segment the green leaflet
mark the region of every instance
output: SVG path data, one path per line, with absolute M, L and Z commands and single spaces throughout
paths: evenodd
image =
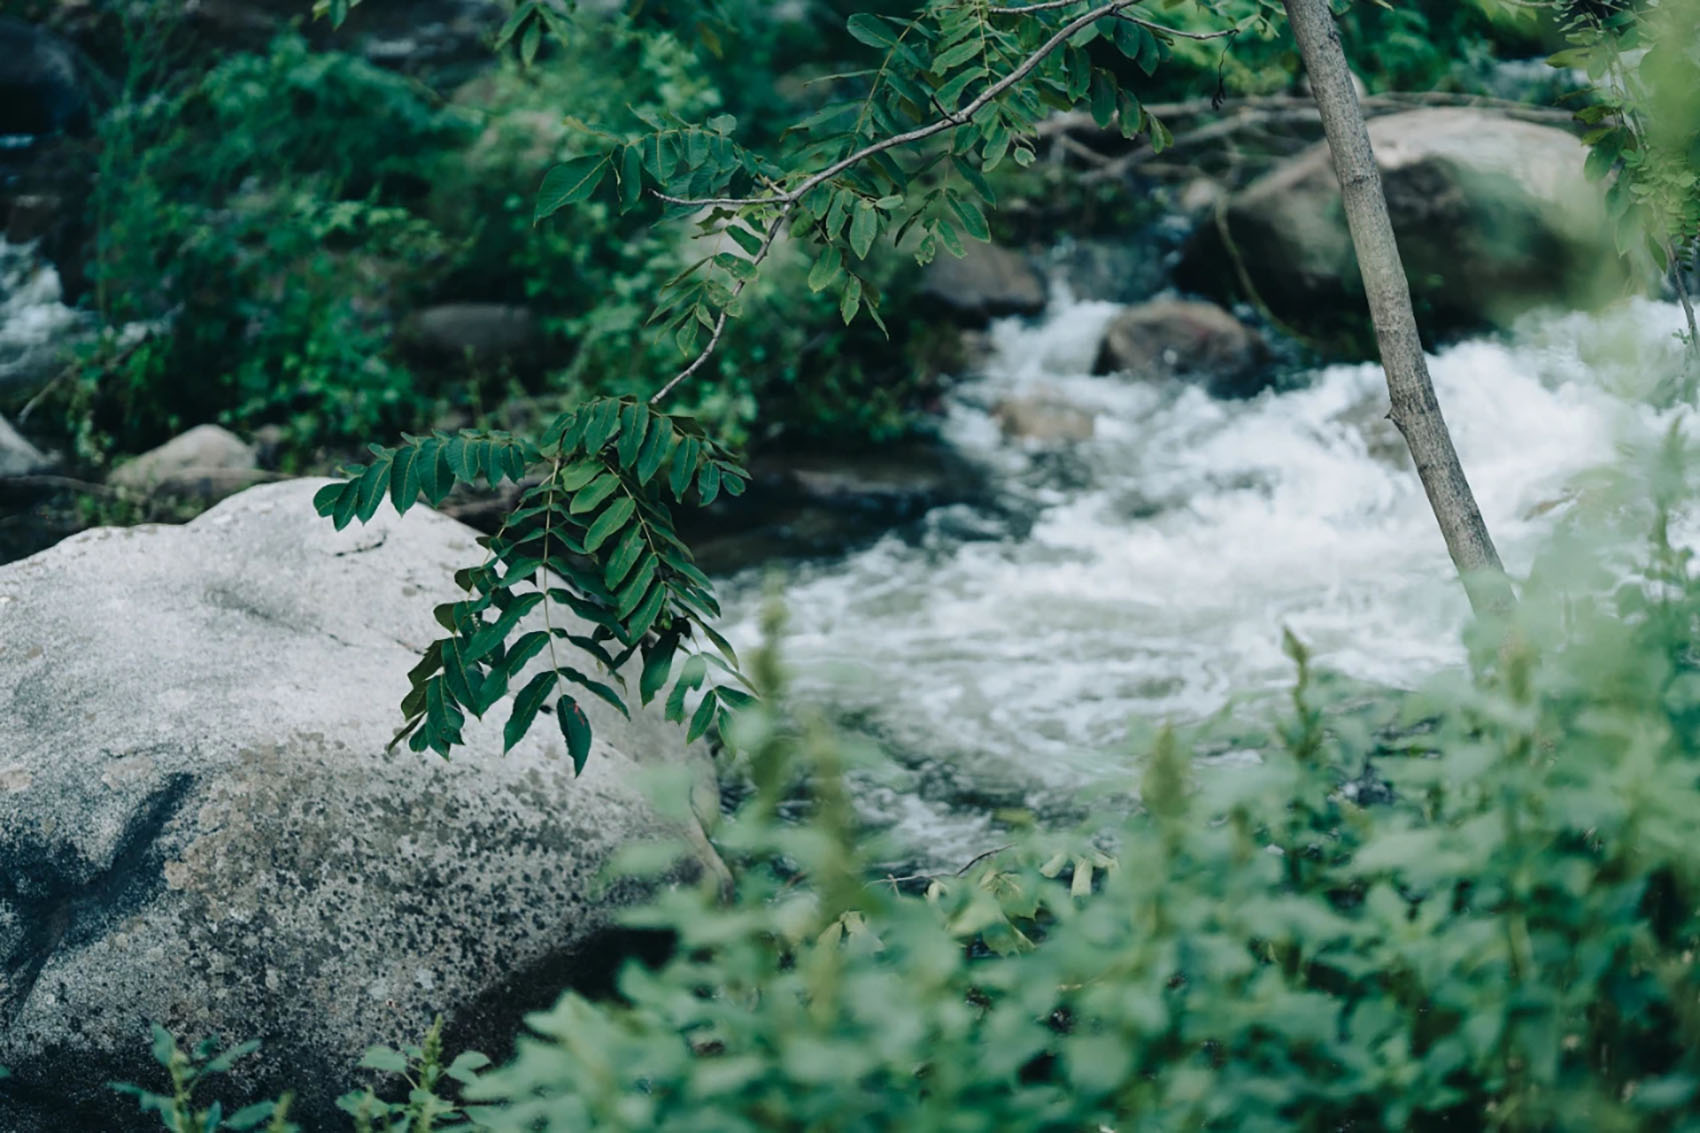
M 635 510 L 635 504 L 630 496 L 622 496 L 607 507 L 590 527 L 584 539 L 584 546 L 587 554 L 593 554 L 599 546 L 615 533 L 621 529 L 632 516 Z
M 704 696 L 693 715 L 687 734 L 687 743 L 693 743 L 704 735 L 713 719 L 718 703 L 717 691 L 711 688 Z
M 620 482 L 618 475 L 612 472 L 604 472 L 595 480 L 575 494 L 569 509 L 570 514 L 579 515 L 594 510 L 619 488 Z
M 638 526 L 634 526 L 626 532 L 610 556 L 604 575 L 604 584 L 611 589 L 620 586 L 638 560 L 645 547 L 642 528 Z
M 640 605 L 656 576 L 658 560 L 654 555 L 644 556 L 641 564 L 628 582 L 616 596 L 616 615 L 621 618 L 629 617 Z
M 504 728 L 504 751 L 510 751 L 526 734 L 548 695 L 553 689 L 558 678 L 554 670 L 546 670 L 536 675 L 515 697 L 512 713 Z
M 557 720 L 575 769 L 575 773 L 582 773 L 590 751 L 592 735 L 588 720 L 583 711 L 572 697 L 563 694 L 556 703 Z
M 647 705 L 664 686 L 670 673 L 679 642 L 678 635 L 668 634 L 655 644 L 646 656 L 639 683 L 641 702 Z
M 609 154 L 579 157 L 556 166 L 547 172 L 539 189 L 534 214 L 534 223 L 542 221 L 564 207 L 584 200 L 594 193 L 610 163 Z

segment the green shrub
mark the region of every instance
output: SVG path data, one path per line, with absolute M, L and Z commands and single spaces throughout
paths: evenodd
M 284 35 L 265 56 L 236 55 L 191 81 L 138 66 L 123 100 L 98 126 L 99 168 L 91 204 L 96 241 L 89 267 L 96 310 L 110 333 L 81 357 L 81 376 L 63 405 L 69 431 L 89 459 L 148 447 L 189 426 L 215 419 L 247 430 L 266 423 L 284 425 L 297 452 L 325 443 L 350 443 L 415 423 L 423 396 L 406 370 L 387 359 L 386 293 L 405 292 L 411 275 L 444 252 L 442 237 L 408 210 L 437 152 L 465 137 L 465 124 L 435 108 L 408 82 L 347 56 L 311 53 L 299 36 Z M 146 349 L 128 350 L 115 338 L 118 328 L 134 324 L 152 328 Z M 138 32 L 132 51 L 164 50 Z
M 671 341 L 645 327 L 663 283 L 716 244 L 685 223 L 662 224 L 659 206 L 648 201 L 626 214 L 600 200 L 535 225 L 532 188 L 550 165 L 589 140 L 582 128 L 558 125 L 564 113 L 588 127 L 624 132 L 644 116 L 700 121 L 721 110 L 729 97 L 748 98 L 744 80 L 666 32 L 640 30 L 623 19 L 607 19 L 585 25 L 568 49 L 528 69 L 510 65 L 473 85 L 470 99 L 489 109 L 489 125 L 468 162 L 455 155 L 435 177 L 433 220 L 443 230 L 476 234 L 461 248 L 443 286 L 450 293 L 532 305 L 567 360 L 550 384 L 565 399 L 650 394 L 687 360 Z M 889 320 L 890 338 L 869 325 L 844 326 L 834 297 L 815 293 L 802 284 L 808 265 L 794 262 L 774 266 L 752 290 L 711 365 L 712 379 L 682 388 L 669 406 L 696 416 L 719 440 L 736 446 L 828 443 L 846 448 L 891 440 L 920 428 L 919 408 L 936 394 L 939 374 L 959 363 L 952 337 L 934 321 L 916 314 Z M 907 257 L 891 255 L 873 269 L 895 312 L 907 308 L 918 277 Z M 739 64 L 758 83 L 773 78 L 759 56 Z M 761 136 L 766 116 L 739 128 L 740 138 Z
M 1700 596 L 1683 556 L 1662 545 L 1645 577 L 1608 598 L 1533 603 L 1505 646 L 1482 642 L 1474 675 L 1441 680 L 1411 705 L 1413 732 L 1392 743 L 1325 728 L 1302 647 L 1289 643 L 1300 672 L 1281 746 L 1257 767 L 1198 768 L 1170 734 L 1143 761 L 1143 813 L 1104 839 L 1039 837 L 955 875 L 896 885 L 866 882 L 870 851 L 849 822 L 831 744 L 792 733 L 774 716 L 747 715 L 739 731 L 760 789 L 720 837 L 747 861 L 729 905 L 707 892 L 672 892 L 633 919 L 678 933 L 678 955 L 661 970 L 628 969 L 617 1006 L 569 997 L 532 1020 L 513 1063 L 483 1077 L 471 1094 L 500 1108 L 481 1116 L 493 1129 L 1008 1129 L 1135 1130 L 1666 1129 L 1694 1127 L 1700 1032 L 1694 959 L 1700 867 L 1690 832 L 1700 810 L 1696 638 Z M 811 774 L 814 815 L 799 826 L 773 820 L 791 774 Z M 1371 754 L 1393 800 L 1371 805 L 1365 774 Z

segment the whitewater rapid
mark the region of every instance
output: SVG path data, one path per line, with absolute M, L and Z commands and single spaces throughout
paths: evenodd
M 1384 378 L 1376 365 L 1331 366 L 1246 402 L 1215 401 L 1194 388 L 1089 375 L 1092 353 L 1116 306 L 1063 297 L 1041 321 L 999 323 L 986 373 L 953 391 L 944 430 L 947 441 L 986 470 L 1003 499 L 998 508 L 947 508 L 840 561 L 783 567 L 778 582 L 790 619 L 784 649 L 800 700 L 883 746 L 896 762 L 867 778 L 869 812 L 942 860 L 985 848 L 988 804 L 1044 807 L 1100 780 L 1129 781 L 1129 725 L 1199 720 L 1235 699 L 1290 687 L 1293 667 L 1282 651 L 1282 628 L 1290 628 L 1327 668 L 1378 686 L 1409 687 L 1463 657 L 1460 635 L 1468 610 L 1425 498 L 1386 410 Z M 1664 429 L 1665 418 L 1647 407 L 1655 380 L 1679 366 L 1681 315 L 1673 305 L 1637 300 L 1602 314 L 1531 317 L 1509 335 L 1454 345 L 1429 360 L 1438 394 L 1490 528 L 1512 575 L 1522 573 L 1564 512 L 1574 479 Z M 1060 448 L 1003 438 L 991 411 L 1000 399 L 1026 396 L 1065 402 L 1094 414 L 1094 437 Z M 752 570 L 729 581 L 724 595 L 733 639 L 752 646 L 770 571 Z

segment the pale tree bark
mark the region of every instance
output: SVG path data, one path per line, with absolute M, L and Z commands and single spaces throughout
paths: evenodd
M 1460 462 L 1432 385 L 1421 345 L 1407 281 L 1388 214 L 1381 179 L 1347 62 L 1326 0 L 1283 0 L 1324 126 L 1341 189 L 1345 214 L 1362 276 L 1391 400 L 1390 417 L 1405 438 L 1450 554 L 1477 614 L 1507 612 L 1514 602 L 1514 595 Z

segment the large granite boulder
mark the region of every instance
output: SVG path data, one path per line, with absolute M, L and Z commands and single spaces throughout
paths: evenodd
M 1436 337 L 1506 322 L 1535 306 L 1589 307 L 1622 293 L 1628 277 L 1612 243 L 1600 188 L 1582 175 L 1586 151 L 1576 137 L 1564 130 L 1465 107 L 1413 110 L 1372 119 L 1368 128 L 1384 183 L 1387 202 L 1423 330 Z M 1257 298 L 1281 321 L 1315 337 L 1361 352 L 1372 350 L 1363 295 L 1329 149 L 1321 143 L 1284 163 L 1230 198 L 1219 217 L 1205 217 L 1176 274 L 1181 287 L 1219 297 L 1243 296 L 1248 278 Z
M 410 666 L 438 632 L 431 607 L 456 595 L 450 571 L 481 557 L 470 528 L 426 510 L 336 532 L 310 506 L 318 481 L 291 481 L 242 492 L 186 526 L 93 530 L 0 570 L 0 1063 L 15 1072 L 0 1087 L 0 1127 L 11 1133 L 134 1127 L 134 1103 L 103 1088 L 109 1079 L 160 1083 L 146 1050 L 146 1025 L 156 1020 L 182 1037 L 260 1038 L 264 1048 L 232 1082 L 231 1096 L 293 1087 L 307 1128 L 342 1128 L 329 1109 L 367 1044 L 415 1041 L 439 1010 L 456 1040 L 498 1053 L 521 1011 L 548 1004 L 563 987 L 606 976 L 612 910 L 633 894 L 598 879 L 612 852 L 636 839 L 683 833 L 695 850 L 683 870 L 722 870 L 694 818 L 665 819 L 638 784 L 645 765 L 668 766 L 697 784 L 699 809 L 712 795 L 706 760 L 672 725 L 641 711 L 631 723 L 591 699 L 594 752 L 578 778 L 560 738 L 540 728 L 505 757 L 500 752 L 505 705 L 466 731 L 468 746 L 449 761 L 399 748 L 387 753 Z

